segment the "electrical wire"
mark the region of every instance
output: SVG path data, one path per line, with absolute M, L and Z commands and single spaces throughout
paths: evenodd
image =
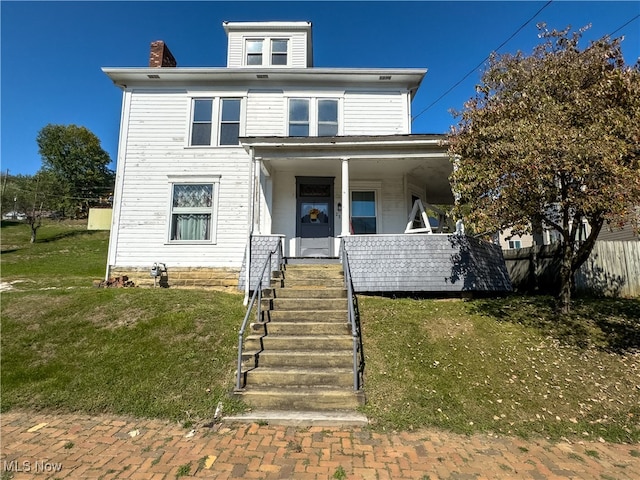
M 487 56 L 475 67 L 471 70 L 461 79 L 419 113 L 412 117 L 412 122 L 431 108 L 447 95 L 465 80 L 488 60 L 490 56 Z M 541 12 L 552 3 L 553 0 L 549 0 L 546 4 L 521 26 L 506 40 L 494 50 L 496 52 L 512 39 L 516 35 L 527 25 Z M 640 18 L 640 14 L 636 15 L 608 35 L 606 36 L 611 37 L 618 32 L 634 21 Z
M 486 62 L 491 57 L 488 55 L 477 65 L 472 69 L 463 77 L 424 109 L 416 115 L 412 117 L 412 122 L 429 110 L 458 86 Z M 512 39 L 536 17 L 554 1 L 550 0 L 544 5 L 538 11 L 523 24 L 509 37 L 498 46 L 494 51 L 497 51 L 505 45 Z

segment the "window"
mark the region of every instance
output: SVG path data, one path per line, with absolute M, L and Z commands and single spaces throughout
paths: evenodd
M 238 141 L 240 128 L 240 115 L 241 103 L 240 99 L 222 99 L 220 126 L 220 145 L 238 145 Z
M 271 65 L 287 65 L 288 44 L 288 40 L 284 39 L 271 40 Z
M 190 143 L 191 146 L 233 145 L 238 145 L 240 133 L 242 101 L 240 98 L 199 98 L 193 100 L 193 104 L 192 108 L 193 112 L 191 128 Z M 214 128 L 213 118 L 219 119 Z
M 334 136 L 338 135 L 339 126 L 338 113 L 338 99 L 289 99 L 289 136 L 296 137 L 319 136 Z
M 511 240 L 507 243 L 509 243 L 509 249 L 520 249 L 521 247 L 521 241 L 519 240 Z
M 248 65 L 262 65 L 263 53 L 262 55 L 263 47 L 263 39 L 258 39 L 256 40 L 246 40 L 246 50 L 247 54 L 246 63 Z
M 309 136 L 309 99 L 291 99 L 289 103 L 289 136 L 296 137 L 305 137 Z
M 375 191 L 352 191 L 351 196 L 351 227 L 354 234 L 375 234 L 377 230 L 376 209 L 376 195 Z
M 213 103 L 213 99 L 196 99 L 193 103 L 193 120 L 191 136 L 191 145 L 211 145 L 212 110 Z
M 338 101 L 331 99 L 318 100 L 318 136 L 336 136 L 338 133 Z
M 171 194 L 170 231 L 169 238 L 171 242 L 215 242 L 215 214 L 214 207 L 216 203 L 218 180 L 210 183 L 172 183 Z

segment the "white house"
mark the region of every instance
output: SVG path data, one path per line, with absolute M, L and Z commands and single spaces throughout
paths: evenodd
M 311 24 L 307 22 L 223 22 L 229 41 L 226 67 L 181 68 L 162 41 L 152 43 L 149 68 L 102 68 L 123 92 L 122 111 L 113 216 L 106 277 L 126 274 L 138 283 L 151 282 L 149 268 L 156 263 L 166 266 L 169 285 L 201 284 L 236 287 L 245 283 L 243 265 L 253 265 L 262 246 L 282 241 L 284 257 L 337 257 L 341 239 L 354 239 L 350 245 L 361 250 L 363 262 L 378 254 L 387 259 L 399 255 L 387 269 L 406 276 L 414 259 L 430 249 L 414 242 L 452 243 L 450 232 L 435 242 L 436 234 L 404 234 L 410 214 L 418 198 L 424 204 L 453 204 L 448 177 L 452 170 L 444 135 L 411 134 L 411 102 L 424 77 L 426 69 L 326 68 L 313 66 Z M 471 284 L 440 279 L 438 287 L 424 285 L 424 267 L 409 284 L 396 283 L 395 287 L 362 283 L 361 290 L 461 290 Z M 436 255 L 446 255 L 446 268 L 451 270 L 452 247 L 438 247 L 423 260 L 431 265 Z M 501 276 L 504 265 L 500 255 L 495 268 Z M 489 249 L 483 259 L 496 254 L 491 246 L 481 246 Z M 392 247 L 381 254 L 381 240 Z M 404 239 L 409 239 L 416 251 L 405 246 Z M 495 289 L 508 289 L 503 281 Z

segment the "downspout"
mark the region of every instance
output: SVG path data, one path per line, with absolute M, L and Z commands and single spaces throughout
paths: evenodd
M 250 153 L 249 192 L 249 202 L 250 202 L 248 214 L 249 223 L 248 228 L 249 233 L 245 257 L 245 294 L 243 302 L 243 306 L 247 306 L 249 300 L 250 284 L 251 251 L 251 244 L 254 228 L 255 204 L 254 200 L 255 190 L 255 159 L 254 148 L 250 146 Z

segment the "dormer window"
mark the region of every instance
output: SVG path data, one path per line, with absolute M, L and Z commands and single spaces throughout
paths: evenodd
M 246 66 L 288 66 L 288 57 L 289 39 L 270 39 L 246 39 Z
M 247 65 L 254 65 L 258 66 L 262 65 L 263 61 L 263 47 L 264 41 L 261 39 L 252 39 L 246 41 L 247 61 Z
M 271 65 L 282 65 L 286 66 L 287 64 L 288 44 L 288 40 L 284 39 L 271 39 Z

